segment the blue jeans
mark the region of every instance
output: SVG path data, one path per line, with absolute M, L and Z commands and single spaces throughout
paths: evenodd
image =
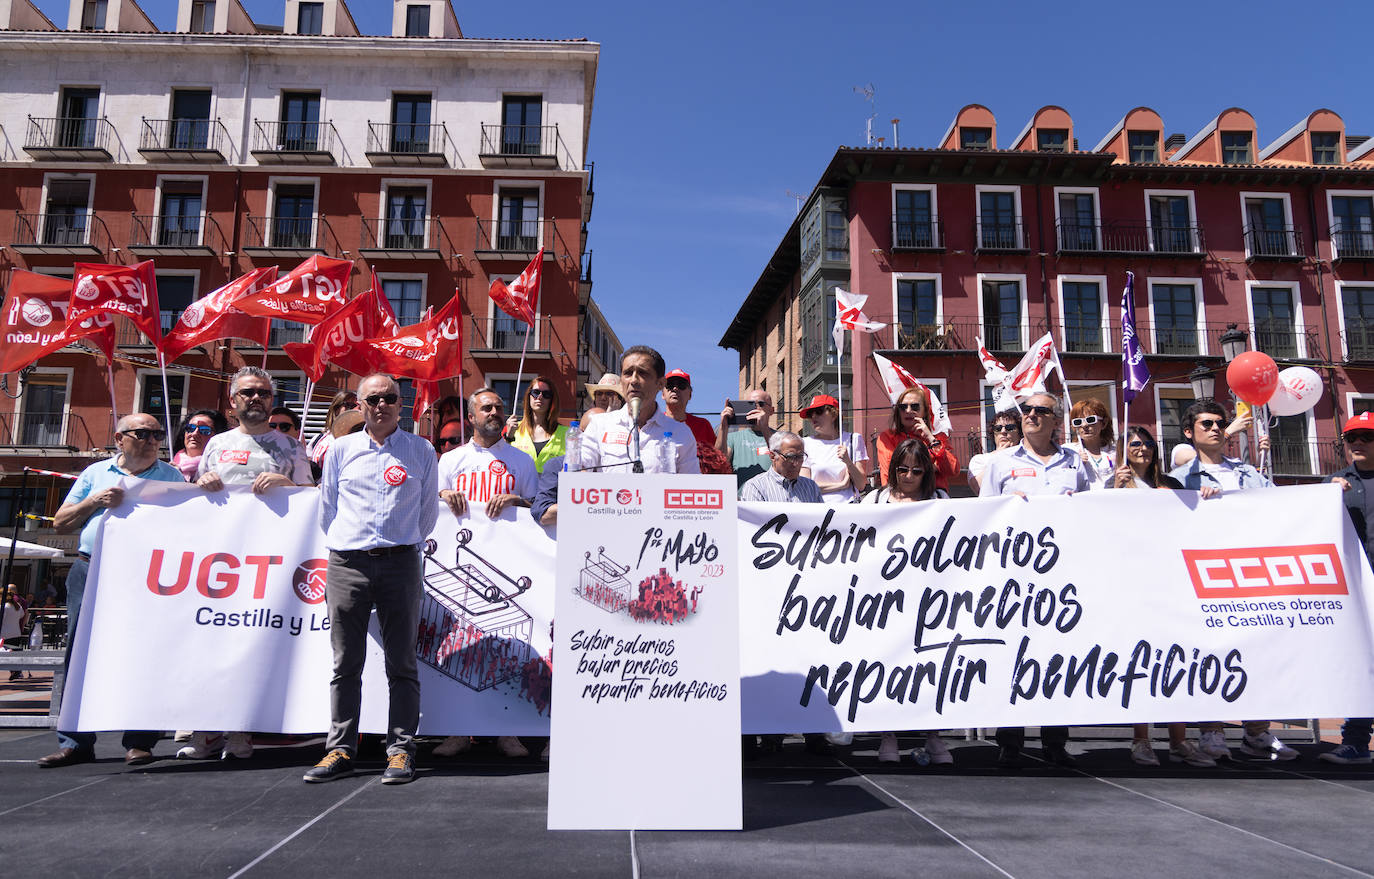
M 1342 744 L 1352 746 L 1359 750 L 1368 750 L 1371 742 L 1371 729 L 1374 725 L 1374 719 L 1368 718 L 1348 718 L 1342 726 Z
M 89 569 L 89 560 L 79 556 L 70 569 L 66 579 L 68 620 L 67 632 L 68 636 L 64 659 L 64 673 L 69 665 L 80 610 L 84 595 L 84 589 Z M 59 747 L 92 752 L 98 736 L 93 732 L 79 732 L 63 731 L 59 729 L 57 733 Z M 122 737 L 122 748 L 129 749 L 151 750 L 161 736 L 160 731 L 125 731 Z

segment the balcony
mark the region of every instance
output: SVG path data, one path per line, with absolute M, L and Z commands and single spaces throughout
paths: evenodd
M 1108 337 L 1100 319 L 1093 320 L 1069 319 L 1064 322 L 1061 335 L 1062 342 L 1061 351 L 1065 353 L 1099 354 L 1112 352 Z M 1036 330 L 1039 334 L 1045 332 L 1048 328 Z
M 323 217 L 266 217 L 249 215 L 247 219 L 245 240 L 256 243 L 243 246 L 244 252 L 253 256 L 303 258 L 327 252 L 318 242 L 324 239 L 326 231 L 332 237 L 332 231 Z
M 1126 223 L 1088 224 L 1060 219 L 1056 224 L 1056 245 L 1060 254 L 1088 253 L 1111 255 L 1145 255 L 1175 257 L 1184 256 L 1200 257 L 1204 254 L 1202 232 L 1199 226 L 1151 227 L 1146 224 Z
M 232 153 L 232 144 L 227 129 L 218 119 L 149 119 L 145 117 L 142 121 L 139 153 L 151 161 L 206 163 L 225 163 L 227 151 Z
M 1291 320 L 1263 320 L 1255 323 L 1251 329 L 1252 344 L 1255 349 L 1264 353 L 1276 360 L 1321 359 L 1325 357 L 1320 334 L 1316 328 L 1305 328 L 1300 335 Z M 1301 345 L 1298 343 L 1301 334 Z
M 50 412 L 26 412 L 11 417 L 10 422 L 3 424 L 3 434 L 11 447 L 32 448 L 59 448 L 70 451 L 98 448 L 81 416 L 65 411 Z
M 1374 361 L 1374 321 L 1353 320 L 1347 316 L 1342 333 L 1346 361 Z
M 87 209 L 52 209 L 46 213 L 16 213 L 15 229 L 11 246 L 19 253 L 92 256 L 104 254 L 112 246 L 109 232 L 103 221 Z
M 1365 229 L 1359 230 L 1342 230 L 1338 223 L 1332 230 L 1332 241 L 1335 252 L 1334 260 L 1374 260 L 1374 230 Z
M 932 351 L 959 350 L 958 340 L 953 336 L 953 324 L 915 324 L 897 328 L 897 349 L 908 351 Z
M 585 162 L 585 169 L 588 175 L 586 190 L 584 194 L 582 223 L 585 225 L 590 222 L 594 199 L 594 162 Z
M 526 221 L 499 221 L 494 228 L 488 221 L 478 218 L 475 251 L 478 258 L 497 260 L 508 259 L 513 260 L 522 259 L 527 260 L 543 246 L 546 260 L 553 259 L 552 239 L 555 221 L 550 218 Z
M 1153 325 L 1138 320 L 1137 325 L 1138 337 L 1145 353 L 1154 356 L 1204 356 L 1221 357 L 1222 351 L 1220 339 L 1227 331 L 1231 323 L 1206 322 L 1200 326 L 1193 324 L 1184 325 L 1162 324 Z
M 28 116 L 28 130 L 24 150 L 34 159 L 97 161 L 111 161 L 110 145 L 115 133 L 112 124 L 105 118 L 67 117 L 36 117 Z
M 976 249 L 981 252 L 1021 252 L 1027 249 L 1022 219 L 1018 217 L 1013 220 L 999 220 L 985 219 L 975 224 L 975 232 L 977 244 Z
M 1335 440 L 1283 440 L 1271 437 L 1272 474 L 1277 477 L 1311 477 L 1338 471 L 1345 466 L 1342 451 Z
M 1245 247 L 1248 261 L 1263 260 L 1302 260 L 1305 256 L 1299 229 L 1293 226 L 1256 228 L 1247 224 L 1244 228 Z
M 473 357 L 506 357 L 520 354 L 525 344 L 525 325 L 498 310 L 492 318 L 472 316 L 468 339 L 469 350 Z M 547 359 L 552 357 L 552 327 L 549 315 L 538 315 L 530 336 L 527 358 Z
M 389 123 L 369 122 L 367 144 L 365 155 L 373 166 L 409 166 L 460 167 L 461 163 L 444 124 Z
M 339 135 L 331 122 L 272 121 L 254 120 L 255 129 L 253 147 L 250 154 L 261 164 L 294 164 L 333 165 L 338 163 L 333 152 Z
M 589 250 L 583 254 L 582 264 L 578 282 L 579 306 L 585 308 L 591 295 L 593 286 L 592 275 L 592 263 L 593 251 Z
M 892 251 L 940 251 L 944 249 L 945 243 L 942 220 L 937 217 L 933 217 L 927 220 L 913 221 L 902 221 L 894 219 L 892 223 Z
M 1086 223 L 1075 220 L 1060 219 L 1056 223 L 1056 242 L 1059 253 L 1101 253 L 1103 239 L 1101 226 L 1098 222 Z
M 442 258 L 441 243 L 447 243 L 449 238 L 438 217 L 418 218 L 393 218 L 382 220 L 362 217 L 360 254 L 369 260 L 382 259 L 414 260 Z M 446 250 L 451 254 L 453 250 L 451 244 Z
M 132 219 L 132 239 L 128 247 L 138 256 L 213 256 L 224 253 L 226 241 L 223 231 L 211 216 L 189 215 L 135 215 Z
M 117 317 L 115 321 L 115 343 L 117 347 L 126 348 L 152 347 L 153 343 L 130 321 L 122 317 Z M 181 311 L 160 310 L 160 322 L 162 333 L 166 334 L 175 326 L 181 315 Z
M 557 125 L 547 126 L 482 124 L 479 159 L 484 168 L 560 168 L 560 148 L 567 160 L 567 168 L 576 167 L 561 142 Z

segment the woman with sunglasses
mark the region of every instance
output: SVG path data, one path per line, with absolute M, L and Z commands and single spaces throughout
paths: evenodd
M 524 397 L 523 417 L 518 418 L 513 415 L 507 420 L 507 439 L 510 444 L 533 458 L 538 473 L 542 475 L 546 463 L 565 454 L 567 427 L 559 423 L 558 414 L 560 406 L 556 386 L 541 378 L 534 378 L 529 384 Z
M 812 427 L 811 435 L 804 438 L 805 462 L 800 474 L 815 481 L 821 490 L 823 501 L 831 506 L 853 502 L 864 487 L 869 459 L 862 435 L 842 432 L 839 425 L 838 402 L 833 396 L 823 394 L 814 396 L 811 404 L 800 412 L 801 416 L 810 420 Z
M 342 391 L 335 394 L 327 410 L 324 428 L 320 435 L 316 437 L 308 447 L 308 458 L 315 467 L 322 466 L 323 457 L 335 440 L 334 428 L 336 420 L 345 412 L 358 411 L 361 415 L 361 406 L 354 391 Z M 318 481 L 319 474 L 315 474 Z
M 189 482 L 195 480 L 200 460 L 211 437 L 228 430 L 228 423 L 223 413 L 203 408 L 188 415 L 173 438 L 173 454 L 171 462 Z
M 910 437 L 901 442 L 890 455 L 883 487 L 865 496 L 861 503 L 912 503 L 930 500 L 936 497 L 937 471 L 932 452 L 920 438 Z M 926 735 L 925 750 L 933 765 L 949 765 L 953 763 L 953 757 L 947 745 L 936 731 L 928 731 Z M 889 731 L 881 734 L 878 756 L 879 763 L 899 763 L 900 755 L 897 734 Z
M 1014 411 L 998 412 L 989 424 L 988 433 L 992 450 L 972 456 L 968 463 L 967 483 L 975 496 L 979 493 L 979 483 L 991 459 L 999 452 L 1019 445 L 1022 438 L 1020 419 Z
M 876 439 L 880 482 L 886 486 L 890 459 L 894 449 L 907 438 L 919 439 L 929 451 L 934 462 L 936 486 L 942 497 L 948 497 L 948 479 L 958 471 L 958 460 L 948 443 L 946 434 L 936 434 L 931 427 L 932 415 L 931 393 L 925 386 L 919 384 L 901 391 L 893 405 L 888 428 Z
M 1075 451 L 1093 474 L 1092 489 L 1099 489 L 1108 487 L 1116 470 L 1116 452 L 1113 429 L 1106 405 L 1096 398 L 1085 398 L 1073 404 L 1070 414 L 1069 424 L 1074 440 L 1063 444 L 1065 448 Z

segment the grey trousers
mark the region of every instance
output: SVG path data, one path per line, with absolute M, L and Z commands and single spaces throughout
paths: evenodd
M 389 689 L 388 729 L 386 747 L 388 755 L 416 752 L 414 739 L 420 717 L 420 691 L 417 668 L 416 643 L 423 589 L 421 557 L 418 550 L 380 557 L 330 551 L 327 570 L 326 602 L 330 618 L 330 638 L 333 651 L 334 673 L 330 683 L 331 723 L 325 747 L 356 754 L 359 731 L 362 675 L 367 647 L 367 633 L 372 607 L 377 609 Z

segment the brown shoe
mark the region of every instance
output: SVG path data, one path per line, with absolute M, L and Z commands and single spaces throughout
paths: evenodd
M 40 758 L 36 763 L 41 768 L 53 768 L 69 766 L 94 761 L 94 754 L 90 751 L 70 747 L 62 748 L 55 752 Z
M 156 759 L 150 751 L 136 748 L 131 748 L 126 752 L 125 761 L 126 765 L 131 766 L 139 766 L 151 763 Z

